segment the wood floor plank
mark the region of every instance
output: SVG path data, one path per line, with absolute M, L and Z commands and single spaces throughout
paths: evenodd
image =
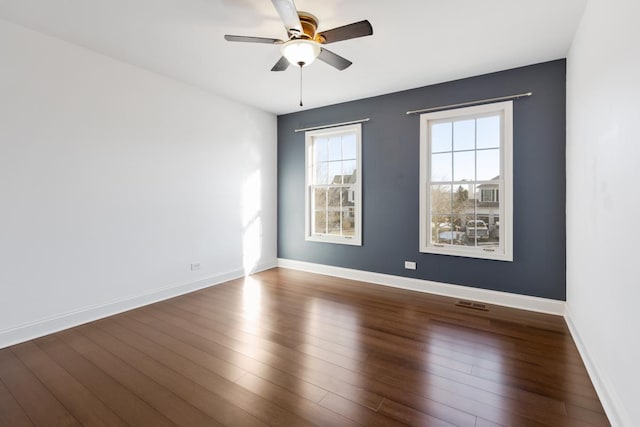
M 479 417 L 477 420 L 476 425 L 475 427 L 504 427 L 503 425 L 491 422 L 491 421 L 486 420 Z
M 471 379 L 472 384 L 477 384 L 482 382 L 483 378 L 479 378 L 468 376 L 468 379 Z M 505 384 L 500 384 L 489 381 L 490 384 L 495 384 L 495 388 L 503 388 Z M 522 423 L 527 422 L 531 424 L 535 424 L 535 421 L 530 420 L 528 421 L 524 420 L 519 421 Z M 425 366 L 433 367 L 437 367 L 437 364 L 433 363 L 429 363 Z M 496 341 L 503 338 L 500 337 L 493 337 L 492 340 Z M 499 419 L 505 419 L 504 414 L 497 418 Z M 406 361 L 402 360 L 401 359 L 402 365 L 406 365 Z M 516 418 L 519 416 L 516 414 L 512 414 L 511 416 Z M 199 310 L 192 308 L 189 309 L 197 311 Z M 393 354 L 393 358 L 397 356 L 397 354 Z M 202 303 L 198 302 L 195 304 L 198 305 Z M 209 313 L 207 316 L 212 317 Z M 487 384 L 486 380 L 483 384 Z M 511 417 L 507 417 L 508 420 Z M 448 332 L 451 333 L 451 331 Z
M 125 362 L 88 339 L 77 329 L 61 333 L 63 341 L 126 387 L 133 391 L 144 400 L 177 425 L 192 425 L 196 426 L 223 425 L 214 419 L 208 416 L 197 408 L 191 405 L 169 388 L 165 387 L 132 366 L 129 361 Z
M 246 373 L 245 369 L 211 354 L 193 348 L 167 336 L 142 325 L 138 326 L 135 321 L 124 322 L 121 318 L 116 318 L 98 322 L 94 326 L 112 335 L 119 340 L 133 347 L 168 366 L 183 365 L 193 362 L 224 379 L 233 383 Z
M 63 342 L 59 334 L 55 334 L 35 340 L 35 344 L 95 395 L 124 420 L 130 425 L 141 426 L 155 426 L 168 427 L 176 425 L 132 391 L 121 384 L 115 379 Z
M 224 346 L 212 340 L 194 333 L 186 329 L 180 328 L 164 321 L 137 312 L 126 315 L 128 322 L 124 323 L 120 320 L 120 324 L 152 340 L 157 343 L 179 351 L 184 356 L 206 367 L 209 359 L 213 353 L 220 358 L 250 373 L 288 390 L 293 391 L 306 399 L 317 403 L 326 395 L 327 391 L 319 387 L 294 376 L 284 370 L 276 369 L 261 361 Z
M 129 425 L 106 406 L 86 388 L 43 352 L 32 342 L 28 342 L 12 347 L 12 351 L 31 372 L 44 384 L 81 424 L 95 426 L 124 426 Z
M 291 426 L 384 426 L 405 425 L 490 427 L 605 426 L 610 425 L 563 317 L 488 305 L 486 312 L 458 307 L 455 299 L 297 271 L 276 268 L 150 305 L 0 351 L 0 425 L 111 425 L 162 426 L 182 425 Z
M 449 404 L 468 411 L 473 402 L 484 406 L 486 410 L 493 410 L 500 419 L 510 419 L 509 413 L 516 418 L 520 417 L 535 420 L 540 418 L 559 419 L 566 416 L 567 412 L 563 402 L 529 393 L 526 399 L 518 399 L 517 389 L 506 387 L 502 394 L 495 393 L 471 386 L 440 376 L 427 373 L 418 373 L 414 370 L 402 367 L 377 364 L 369 362 L 369 373 L 383 383 L 415 390 L 415 392 L 424 395 L 445 404 Z M 498 419 L 491 416 L 492 419 Z
M 38 426 L 47 426 L 51 425 L 62 426 L 81 426 L 78 421 L 55 397 L 15 356 L 10 349 L 2 349 L 0 353 L 0 379 L 6 386 L 34 424 Z
M 265 400 L 259 396 L 246 392 L 239 386 L 174 353 L 159 348 L 151 342 L 140 336 L 135 337 L 125 334 L 122 329 L 116 329 L 119 339 L 95 327 L 82 328 L 82 333 L 94 342 L 111 349 L 117 355 L 126 359 L 137 369 L 155 381 L 171 389 L 179 396 L 213 417 L 217 417 L 222 424 L 242 426 L 257 425 L 266 425 L 273 422 L 277 425 L 306 425 L 300 419 Z
M 572 404 L 568 404 L 567 407 L 568 414 L 574 419 L 587 424 L 591 426 L 602 427 L 608 426 L 609 422 L 605 414 L 580 407 Z
M 403 422 L 395 420 L 389 416 L 377 412 L 378 408 L 373 409 L 364 407 L 354 402 L 332 393 L 329 393 L 321 400 L 320 405 L 351 420 L 359 423 L 364 426 L 379 427 L 407 426 Z
M 305 381 L 370 408 L 377 408 L 382 401 L 383 397 L 364 389 L 352 383 L 358 383 L 358 379 L 341 368 L 324 361 L 303 354 L 295 350 L 256 336 L 252 336 L 243 331 L 238 329 L 231 331 L 223 329 L 219 330 L 216 322 L 206 316 L 194 316 L 192 311 L 177 309 L 166 305 L 152 313 L 163 319 L 167 319 L 193 331 L 204 338 L 213 337 L 218 341 L 250 357 L 254 356 L 259 358 L 277 369 L 286 370 Z
M 475 422 L 475 418 L 455 407 L 455 405 L 450 405 L 452 398 L 444 404 L 441 404 L 428 398 L 423 398 L 413 394 L 403 392 L 401 389 L 387 386 L 373 380 L 368 383 L 365 389 L 376 392 L 376 394 L 387 393 L 393 392 L 393 399 L 405 399 L 401 401 L 427 412 L 427 414 L 436 415 L 459 425 L 465 425 L 472 426 Z M 211 318 L 215 315 L 209 313 L 203 306 L 200 312 L 198 308 L 190 307 L 188 303 L 182 302 L 177 305 L 194 313 L 202 312 L 204 316 Z M 339 358 L 328 362 L 338 365 L 333 368 L 336 372 L 342 368 L 348 369 L 354 366 L 345 367 L 338 362 L 343 358 Z M 349 379 L 349 373 L 342 369 L 338 375 L 340 378 Z M 357 384 L 361 383 L 361 379 L 355 376 Z M 321 356 L 311 354 L 319 359 L 326 360 Z M 462 370 L 471 371 L 470 365 L 467 369 Z M 518 418 L 514 414 L 513 418 Z
M 238 384 L 254 393 L 258 395 L 268 395 L 271 400 L 284 408 L 298 414 L 310 422 L 314 423 L 318 423 L 324 426 L 345 427 L 361 425 L 323 407 L 315 402 L 309 401 L 294 393 L 253 374 L 247 373 L 237 381 Z
M 0 381 L 0 426 L 29 427 L 33 425 L 28 416 L 6 387 L 2 381 Z
M 408 425 L 415 426 L 453 427 L 457 425 L 439 419 L 396 402 L 386 399 L 385 399 L 378 411 L 379 413 L 402 422 Z M 474 416 L 474 427 L 476 424 Z

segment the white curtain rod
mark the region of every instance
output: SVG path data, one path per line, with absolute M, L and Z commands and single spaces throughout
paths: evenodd
M 330 124 L 313 127 L 306 128 L 300 129 L 295 129 L 294 132 L 299 132 L 315 130 L 334 127 L 353 124 L 361 123 L 366 122 L 370 120 L 370 118 L 365 118 L 363 119 L 346 122 Z
M 531 96 L 533 92 L 528 92 L 519 94 L 494 98 L 484 99 L 480 100 L 448 105 L 433 107 L 417 110 L 407 111 L 406 113 L 407 115 L 416 114 L 435 111 L 440 110 L 449 109 L 480 104 L 494 102 L 519 99 L 525 97 Z

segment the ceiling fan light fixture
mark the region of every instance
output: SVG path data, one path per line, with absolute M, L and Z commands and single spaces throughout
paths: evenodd
M 320 54 L 321 48 L 320 44 L 312 40 L 300 39 L 293 39 L 288 41 L 281 46 L 281 54 L 293 65 L 306 66 L 312 63 L 318 56 Z

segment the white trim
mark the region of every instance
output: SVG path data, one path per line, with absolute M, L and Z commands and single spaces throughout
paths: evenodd
M 245 276 L 245 272 L 242 268 L 234 271 L 222 273 L 190 283 L 173 285 L 160 288 L 141 294 L 111 301 L 104 304 L 100 304 L 52 316 L 6 329 L 0 330 L 0 349 L 76 326 L 154 303 L 216 285 Z M 251 273 L 254 273 L 275 267 L 277 263 L 273 262 L 257 266 Z
M 375 284 L 410 290 L 491 304 L 537 312 L 563 316 L 565 303 L 562 301 L 489 290 L 412 278 L 325 265 L 280 258 L 278 258 L 277 263 L 278 267 L 298 270 L 354 280 L 363 281 Z
M 630 426 L 633 424 L 623 407 L 615 404 L 622 401 L 616 395 L 614 387 L 604 378 L 598 374 L 599 370 L 590 355 L 585 344 L 582 340 L 571 314 L 570 306 L 566 303 L 565 308 L 565 319 L 569 330 L 585 366 L 610 423 L 614 427 Z

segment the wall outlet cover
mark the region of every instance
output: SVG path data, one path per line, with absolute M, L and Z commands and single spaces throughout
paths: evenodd
M 407 269 L 412 270 L 416 270 L 416 262 L 409 261 L 405 261 L 404 268 Z

